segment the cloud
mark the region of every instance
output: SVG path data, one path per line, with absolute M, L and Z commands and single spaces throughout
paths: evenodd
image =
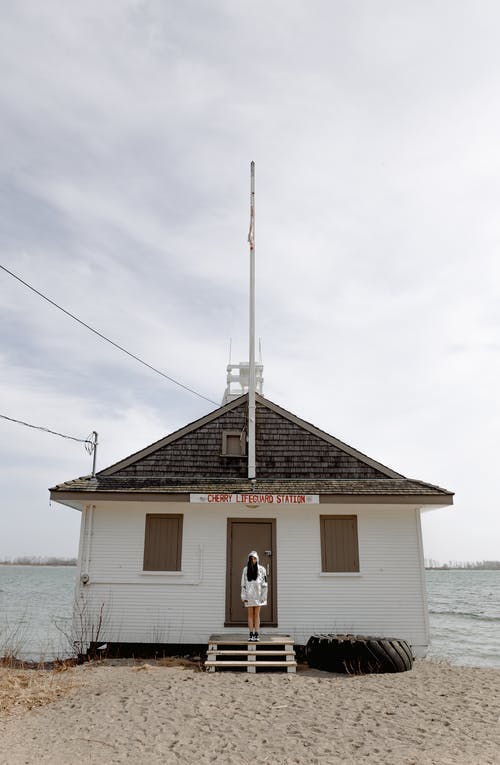
M 247 355 L 247 253 L 249 161 L 257 162 L 257 333 L 263 337 L 266 395 L 395 469 L 457 489 L 457 511 L 426 517 L 426 553 L 433 558 L 495 557 L 500 531 L 488 508 L 495 490 L 498 395 L 498 221 L 500 108 L 496 94 L 500 62 L 496 34 L 500 14 L 495 3 L 441 5 L 390 1 L 353 3 L 255 2 L 250 12 L 231 2 L 166 4 L 159 1 L 89 2 L 75 7 L 53 0 L 35 5 L 21 0 L 4 10 L 0 44 L 0 92 L 2 157 L 0 238 L 5 266 L 128 350 L 217 401 L 223 393 L 229 336 L 233 338 L 233 359 Z M 1 273 L 2 403 L 8 415 L 76 433 L 98 429 L 103 438 L 102 463 L 112 462 L 210 410 L 210 406 L 141 368 Z M 47 436 L 48 464 L 27 433 L 14 436 L 10 425 L 8 454 L 15 458 L 4 481 L 18 489 L 11 499 L 28 516 L 49 484 L 82 472 L 81 457 L 71 458 Z M 38 476 L 28 495 L 18 490 L 23 470 Z M 11 553 L 62 553 L 62 549 L 20 549 L 17 536 Z M 66 527 L 57 538 L 63 548 L 71 534 Z

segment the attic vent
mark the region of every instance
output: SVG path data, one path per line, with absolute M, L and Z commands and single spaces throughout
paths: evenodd
M 246 455 L 246 435 L 244 431 L 223 431 L 222 438 L 222 456 L 233 456 L 238 457 Z

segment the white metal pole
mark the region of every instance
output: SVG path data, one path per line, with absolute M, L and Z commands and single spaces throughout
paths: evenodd
M 250 167 L 251 173 L 250 214 L 250 226 L 248 240 L 250 247 L 250 290 L 249 323 L 249 380 L 248 403 L 248 478 L 253 480 L 256 476 L 255 433 L 255 414 L 256 410 L 255 397 L 256 380 L 255 373 L 255 164 L 252 160 Z
M 93 457 L 92 474 L 92 478 L 95 478 L 96 472 L 97 447 L 98 445 L 98 433 L 94 431 L 93 432 L 94 439 L 93 446 Z

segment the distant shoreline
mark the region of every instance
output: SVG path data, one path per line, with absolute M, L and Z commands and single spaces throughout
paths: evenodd
M 0 561 L 0 566 L 11 567 L 15 566 L 20 567 L 77 567 L 77 560 L 66 561 L 60 560 L 62 561 L 38 562 L 14 561 Z
M 496 571 L 500 570 L 500 565 L 496 566 L 465 566 L 461 567 L 455 566 L 439 566 L 425 567 L 425 571 L 435 571 L 433 570 L 445 571 Z
M 14 566 L 21 567 L 77 567 L 77 559 L 64 560 L 66 559 L 56 560 L 52 559 L 48 561 L 25 561 L 21 560 L 5 561 L 0 561 L 0 566 L 10 567 Z M 447 565 L 439 566 L 425 566 L 425 571 L 491 571 L 500 570 L 500 562 L 492 564 L 494 565 L 477 565 L 451 566 Z

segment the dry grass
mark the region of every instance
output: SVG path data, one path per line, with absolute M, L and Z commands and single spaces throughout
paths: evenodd
M 80 662 L 76 658 L 56 659 L 47 661 L 42 657 L 38 660 L 27 660 L 19 659 L 13 656 L 4 656 L 0 658 L 0 669 L 40 670 L 45 670 L 64 671 L 70 667 L 75 666 Z
M 83 678 L 77 668 L 73 668 L 75 661 L 55 662 L 50 664 L 36 663 L 27 664 L 11 659 L 0 663 L 0 718 L 38 708 L 54 702 L 69 694 L 83 684 Z M 182 667 L 200 671 L 201 661 L 177 657 L 166 657 L 159 660 L 143 661 L 135 659 L 130 660 L 105 660 L 101 662 L 90 662 L 90 666 L 106 665 L 131 666 L 134 671 L 147 671 L 159 666 L 164 667 Z
M 42 671 L 5 668 L 0 668 L 0 716 L 6 716 L 14 713 L 33 709 L 51 703 L 68 694 L 77 684 L 72 672 L 68 672 L 68 665 L 62 665 L 49 671 Z
M 194 670 L 201 671 L 203 667 L 203 662 L 198 659 L 191 659 L 180 657 L 165 657 L 158 660 L 157 663 L 159 666 L 168 667 L 182 667 Z

